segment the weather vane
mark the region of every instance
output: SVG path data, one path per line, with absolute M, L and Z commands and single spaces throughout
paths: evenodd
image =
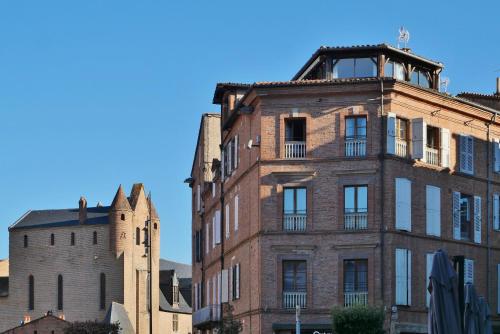
M 410 34 L 408 30 L 403 26 L 401 26 L 399 30 L 398 43 L 398 48 L 400 47 L 400 43 L 404 43 L 404 48 L 406 48 L 410 38 Z

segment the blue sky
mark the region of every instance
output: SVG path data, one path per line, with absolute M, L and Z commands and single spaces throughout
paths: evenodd
M 461 91 L 494 92 L 496 76 L 500 76 L 500 27 L 497 23 L 500 3 L 488 2 L 426 1 L 411 2 L 339 1 L 132 1 L 126 0 L 42 1 L 4 0 L 0 5 L 0 258 L 8 257 L 8 226 L 29 209 L 76 207 L 80 195 L 85 195 L 92 206 L 99 200 L 109 205 L 119 184 L 123 184 L 128 192 L 133 182 L 143 182 L 152 194 L 162 221 L 161 257 L 190 263 L 190 190 L 182 181 L 189 175 L 201 113 L 219 110 L 211 103 L 215 84 L 219 81 L 248 82 L 289 79 L 320 45 L 348 45 L 387 42 L 395 45 L 398 28 L 403 24 L 411 33 L 410 46 L 414 52 L 445 64 L 445 75 L 451 79 L 449 89 L 453 94 Z

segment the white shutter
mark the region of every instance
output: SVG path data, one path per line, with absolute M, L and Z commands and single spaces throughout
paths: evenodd
M 238 136 L 237 134 L 234 138 L 234 143 L 235 147 L 234 152 L 234 162 L 235 170 L 238 166 L 239 162 L 239 143 Z
M 216 276 L 213 276 L 212 279 L 212 303 L 216 305 L 217 303 L 217 295 L 216 288 L 217 290 L 216 280 Z
M 396 154 L 396 115 L 393 113 L 388 113 L 387 118 L 387 153 L 390 154 Z
M 428 235 L 440 236 L 440 207 L 441 209 L 440 200 L 440 188 L 438 187 L 427 185 L 426 188 L 426 231 Z
M 424 159 L 424 152 L 426 144 L 426 124 L 422 118 L 418 118 L 411 121 L 412 127 L 412 157 L 415 159 Z
M 230 141 L 227 146 L 227 155 L 228 159 L 227 162 L 228 176 L 231 175 L 232 171 L 232 166 L 233 168 L 232 161 L 233 157 L 232 150 L 232 141 Z
M 206 246 L 206 254 L 210 253 L 209 252 L 210 236 L 210 223 L 207 223 L 206 226 L 206 238 L 205 242 Z
M 461 220 L 460 209 L 460 198 L 461 196 L 459 192 L 453 192 L 453 200 L 452 198 L 453 206 L 452 204 L 453 210 L 453 236 L 455 240 L 459 240 L 461 239 L 460 218 Z
M 212 218 L 212 248 L 215 248 L 216 242 L 216 225 L 215 221 L 216 219 L 215 214 Z
M 216 225 L 215 232 L 216 235 L 215 236 L 216 244 L 220 244 L 221 242 L 221 214 L 220 210 L 217 210 L 215 214 L 215 221 Z
M 396 229 L 411 231 L 411 181 L 407 179 L 401 178 L 396 178 L 396 189 L 395 193 L 396 205 Z
M 407 250 L 407 297 L 407 305 L 411 305 L 412 287 L 412 255 L 411 250 Z
M 225 150 L 226 149 L 222 148 L 221 153 L 221 180 L 224 181 L 225 179 Z
M 194 311 L 198 310 L 197 309 L 198 294 L 197 283 L 195 283 L 193 289 L 194 287 L 194 301 L 193 305 L 194 307 Z
M 206 306 L 210 305 L 210 279 L 207 279 L 206 284 Z
M 466 135 L 460 135 L 460 171 L 465 173 L 472 174 L 474 169 L 473 163 L 474 155 L 474 147 L 473 149 L 474 144 L 473 137 Z
M 236 232 L 238 230 L 239 220 L 238 222 L 239 216 L 239 195 L 236 195 L 234 199 L 234 228 Z
M 500 172 L 500 140 L 498 139 L 494 139 L 493 142 L 493 147 L 494 165 L 494 171 L 496 172 Z
M 500 314 L 500 264 L 498 264 L 497 267 L 497 313 Z
M 464 284 L 469 283 L 473 284 L 474 282 L 474 260 L 469 259 L 465 259 L 464 262 Z
M 427 289 L 429 285 L 432 268 L 434 253 L 428 253 L 430 254 L 426 254 L 426 284 L 425 288 L 426 294 L 426 306 L 429 307 L 430 305 L 430 298 L 431 296 L 428 290 Z
M 197 195 L 196 193 L 197 199 L 196 199 L 197 201 L 197 211 L 201 211 L 201 187 L 199 183 L 197 186 Z
M 235 290 L 236 288 L 235 294 L 235 298 L 238 299 L 240 298 L 240 263 L 236 264 L 236 277 Z
M 396 305 L 408 305 L 408 256 L 407 258 L 408 252 L 406 249 L 396 249 L 396 301 Z
M 499 230 L 500 228 L 500 198 L 499 194 L 495 193 L 493 196 L 493 227 L 495 230 Z
M 219 272 L 217 278 L 217 285 L 218 289 L 217 294 L 217 304 L 219 304 L 221 303 L 222 293 L 222 272 Z
M 225 230 L 226 239 L 229 239 L 230 235 L 230 209 L 229 204 L 226 204 L 225 209 Z
M 482 222 L 481 215 L 481 197 L 479 196 L 474 196 L 474 242 L 477 243 L 481 243 L 481 220 Z
M 229 300 L 228 294 L 229 290 L 228 277 L 228 271 L 227 269 L 223 269 L 222 271 L 221 280 L 222 281 L 221 286 L 221 302 L 224 303 L 228 302 Z
M 449 129 L 441 128 L 440 131 L 441 156 L 441 166 L 444 167 L 450 167 L 450 133 Z

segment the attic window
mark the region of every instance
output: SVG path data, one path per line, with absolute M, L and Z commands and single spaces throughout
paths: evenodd
M 341 59 L 333 59 L 333 78 L 349 78 L 372 77 L 377 77 L 377 62 L 376 58 L 345 58 Z

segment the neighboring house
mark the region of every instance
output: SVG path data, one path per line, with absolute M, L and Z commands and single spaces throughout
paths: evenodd
M 145 222 L 151 219 L 152 248 L 153 308 L 153 333 L 160 333 L 159 249 L 160 245 L 160 222 L 154 206 L 147 198 L 142 184 L 134 184 L 128 198 L 120 185 L 111 206 L 98 205 L 94 207 L 88 207 L 85 198 L 80 199 L 78 208 L 50 210 L 30 210 L 9 228 L 9 279 L 0 278 L 0 332 L 40 317 L 52 310 L 53 315 L 71 322 L 76 321 L 128 318 L 126 333 L 149 334 L 148 287 L 148 262 L 145 256 Z
M 390 333 L 425 333 L 429 295 L 426 291 L 433 253 L 441 247 L 451 256 L 463 256 L 464 262 L 456 266 L 467 282 L 473 282 L 479 294 L 487 298 L 497 322 L 500 311 L 500 232 L 500 119 L 495 108 L 500 92 L 484 98 L 482 104 L 469 93 L 459 97 L 440 92 L 442 64 L 414 54 L 411 50 L 382 45 L 319 48 L 290 81 L 249 83 L 218 83 L 212 101 L 221 107 L 221 113 L 202 115 L 190 178 L 186 180 L 192 189 L 193 328 L 196 333 L 214 333 L 222 317 L 220 304 L 229 303 L 234 307 L 234 317 L 242 321 L 244 334 L 272 333 L 289 334 L 295 331 L 295 306 L 302 307 L 302 334 L 331 332 L 330 309 L 335 306 L 376 305 L 384 307 Z
M 0 334 L 64 334 L 64 330 L 70 323 L 66 321 L 49 313 L 41 317 L 22 324 L 18 326 L 5 331 Z
M 192 266 L 162 259 L 160 259 L 160 316 L 161 328 L 163 333 L 192 334 L 191 284 Z

